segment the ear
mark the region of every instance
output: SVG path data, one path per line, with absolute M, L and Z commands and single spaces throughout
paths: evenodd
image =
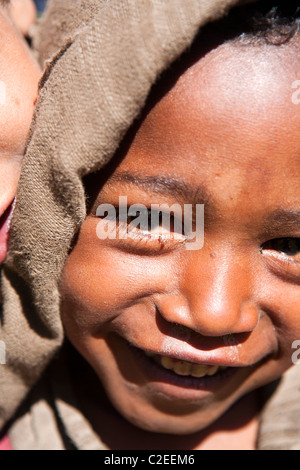
M 15 25 L 20 31 L 25 37 L 28 33 L 32 24 L 33 24 L 36 18 L 37 11 L 33 0 L 10 0 L 7 6 L 7 9 L 11 18 Z

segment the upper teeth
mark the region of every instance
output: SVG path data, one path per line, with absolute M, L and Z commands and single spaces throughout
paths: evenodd
M 151 353 L 145 353 L 149 356 L 154 356 L 162 366 L 166 369 L 171 370 L 180 375 L 185 376 L 190 375 L 197 378 L 207 376 L 205 375 L 211 376 L 217 373 L 220 368 L 219 366 L 215 366 L 199 364 L 173 359 L 169 357 L 163 356 L 158 356 Z M 222 366 L 221 369 L 225 369 Z

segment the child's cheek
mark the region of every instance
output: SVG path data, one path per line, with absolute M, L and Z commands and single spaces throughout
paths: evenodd
M 292 345 L 295 340 L 300 340 L 300 317 L 299 313 L 300 297 L 300 286 L 293 283 L 284 282 L 279 278 L 272 276 L 271 280 L 264 278 L 264 282 L 260 282 L 259 278 L 257 279 L 256 294 L 260 304 L 261 308 L 269 318 L 278 343 L 278 349 L 280 357 L 284 356 L 288 362 L 293 354 Z
M 162 257 L 153 257 L 139 256 L 122 251 L 105 240 L 100 240 L 95 236 L 93 223 L 87 219 L 82 228 L 78 241 L 65 266 L 61 282 L 62 304 L 62 315 L 64 323 L 77 329 L 80 333 L 97 334 L 107 327 L 111 328 L 111 324 L 122 320 L 122 313 L 141 301 L 167 289 L 174 283 L 174 264 L 169 260 Z

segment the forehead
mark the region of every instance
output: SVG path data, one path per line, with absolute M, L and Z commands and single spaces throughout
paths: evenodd
M 212 51 L 197 61 L 183 73 L 172 87 L 153 107 L 141 124 L 123 164 L 129 167 L 151 160 L 151 166 L 161 168 L 166 164 L 171 172 L 190 167 L 191 171 L 209 164 L 212 167 L 243 169 L 247 171 L 250 167 L 261 172 L 268 167 L 285 173 L 287 167 L 293 168 L 296 163 L 299 167 L 300 149 L 299 127 L 300 123 L 300 105 L 295 105 L 292 98 L 295 91 L 293 85 L 299 78 L 299 45 L 253 47 L 230 44 L 225 44 Z M 136 152 L 139 156 L 139 163 L 136 159 Z M 175 166 L 169 166 L 172 161 Z

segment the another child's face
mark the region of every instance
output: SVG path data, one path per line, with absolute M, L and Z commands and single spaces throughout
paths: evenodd
M 13 27 L 4 10 L 0 6 L 0 115 L 0 239 L 0 264 L 5 260 L 7 248 L 8 217 L 11 205 L 14 198 L 20 173 L 21 163 L 32 118 L 35 101 L 37 94 L 40 71 L 37 65 L 31 56 L 28 48 L 22 38 Z
M 133 424 L 152 431 L 180 434 L 192 433 L 205 427 L 217 419 L 241 396 L 279 377 L 292 363 L 292 342 L 300 337 L 300 175 L 300 108 L 292 102 L 293 82 L 298 78 L 299 63 L 295 64 L 297 55 L 291 46 L 255 48 L 223 45 L 192 66 L 148 114 L 138 131 L 125 157 L 99 193 L 93 210 L 82 226 L 77 243 L 67 261 L 62 281 L 64 323 L 68 337 L 97 373 L 113 405 Z M 119 196 L 128 196 L 128 206 L 135 204 L 205 204 L 205 240 L 203 249 L 189 251 L 180 243 L 169 241 L 164 245 L 150 238 L 100 240 L 95 233 L 99 218 L 95 217 L 96 209 L 101 203 L 119 204 Z

